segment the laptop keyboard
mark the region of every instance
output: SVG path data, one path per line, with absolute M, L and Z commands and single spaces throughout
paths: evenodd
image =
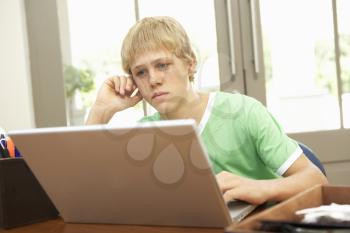
M 243 219 L 256 208 L 256 206 L 243 201 L 236 200 L 232 200 L 234 201 L 230 201 L 227 205 L 230 213 L 231 218 L 234 222 L 238 222 L 242 220 Z

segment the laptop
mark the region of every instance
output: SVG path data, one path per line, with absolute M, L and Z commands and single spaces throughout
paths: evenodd
M 224 201 L 211 168 L 208 158 L 196 129 L 195 122 L 191 120 L 174 120 L 168 121 L 137 123 L 128 126 L 116 127 L 105 125 L 46 128 L 16 131 L 9 132 L 9 136 L 13 139 L 28 165 L 56 207 L 65 222 L 82 223 L 123 224 L 142 225 L 175 226 L 208 227 L 225 227 L 234 222 L 238 222 L 253 210 L 255 206 L 240 202 L 231 202 L 231 211 Z

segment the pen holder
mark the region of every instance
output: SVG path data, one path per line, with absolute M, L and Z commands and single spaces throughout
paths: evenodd
M 56 217 L 58 216 L 58 212 L 45 192 L 23 159 L 24 158 L 12 158 L 10 159 L 1 159 L 0 162 L 0 227 L 5 228 L 9 228 L 41 221 Z

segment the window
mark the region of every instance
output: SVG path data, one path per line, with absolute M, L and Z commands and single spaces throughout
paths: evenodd
M 261 17 L 263 37 L 267 102 L 268 109 L 278 118 L 287 132 L 297 132 L 336 129 L 340 128 L 340 118 L 339 105 L 337 97 L 337 77 L 335 59 L 334 39 L 331 1 L 321 1 L 313 0 L 308 1 L 295 0 L 291 1 L 261 1 Z

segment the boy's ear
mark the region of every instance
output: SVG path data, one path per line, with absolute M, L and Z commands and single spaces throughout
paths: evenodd
M 189 74 L 191 75 L 195 73 L 196 72 L 196 68 L 197 62 L 196 60 L 192 58 L 189 63 Z

